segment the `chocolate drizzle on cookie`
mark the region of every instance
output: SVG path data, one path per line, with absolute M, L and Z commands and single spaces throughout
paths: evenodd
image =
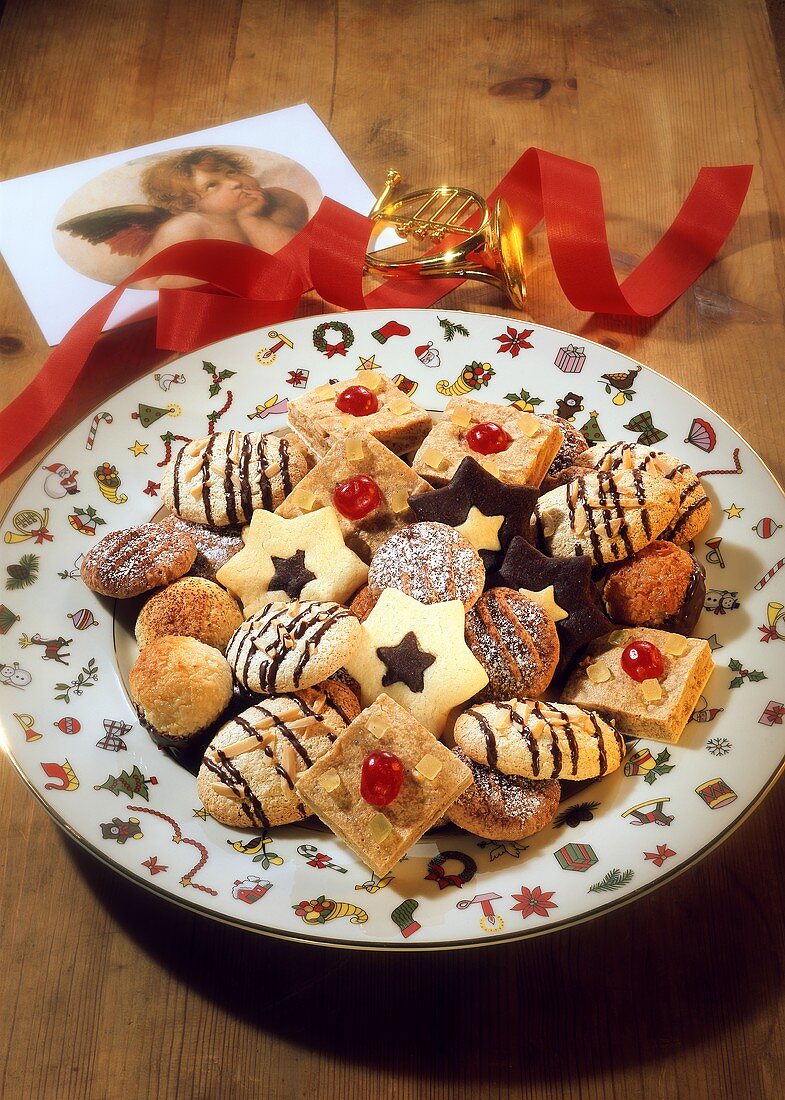
M 232 762 L 221 749 L 216 749 L 214 761 L 209 753 L 205 755 L 204 764 L 217 778 L 236 794 L 243 812 L 251 824 L 260 826 L 265 829 L 270 828 L 270 823 L 261 804 L 249 784 Z

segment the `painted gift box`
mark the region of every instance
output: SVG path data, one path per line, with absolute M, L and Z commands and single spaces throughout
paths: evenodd
M 585 871 L 598 862 L 598 858 L 590 844 L 569 843 L 558 850 L 554 854 L 560 866 L 566 870 Z
M 584 348 L 573 345 L 568 345 L 565 347 L 560 348 L 554 362 L 556 367 L 565 373 L 577 373 L 581 371 L 586 360 Z

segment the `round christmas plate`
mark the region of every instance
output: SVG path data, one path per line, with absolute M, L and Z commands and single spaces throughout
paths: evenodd
M 0 715 L 6 750 L 25 783 L 65 831 L 113 868 L 177 903 L 247 929 L 283 938 L 344 947 L 422 950 L 503 942 L 564 928 L 640 897 L 696 862 L 751 813 L 782 771 L 785 752 L 785 697 L 779 672 L 785 652 L 785 509 L 781 490 L 755 453 L 722 419 L 689 393 L 619 353 L 531 322 L 465 313 L 411 310 L 312 317 L 233 338 L 189 355 L 124 388 L 54 446 L 3 517 L 0 550 Z M 430 833 L 383 879 L 371 874 L 343 843 L 313 820 L 267 833 L 227 828 L 208 817 L 197 796 L 194 775 L 154 744 L 137 720 L 124 684 L 136 649 L 125 609 L 88 591 L 79 578 L 80 559 L 104 533 L 148 520 L 158 512 L 163 470 L 184 441 L 229 428 L 268 431 L 284 427 L 288 402 L 327 380 L 381 369 L 418 403 L 436 412 L 456 393 L 568 418 L 591 442 L 623 440 L 665 449 L 699 471 L 713 503 L 713 517 L 695 548 L 707 571 L 707 601 L 695 633 L 709 641 L 717 666 L 677 746 L 640 740 L 616 773 L 566 795 L 553 824 L 525 842 L 489 842 L 453 829 Z

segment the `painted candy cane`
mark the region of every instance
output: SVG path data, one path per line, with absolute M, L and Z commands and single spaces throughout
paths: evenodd
M 85 446 L 88 451 L 93 449 L 94 444 L 99 423 L 103 421 L 111 425 L 113 418 L 109 412 L 104 411 L 94 416 L 89 430 Z
M 759 591 L 764 587 L 785 564 L 785 558 L 782 558 L 772 566 L 754 586 L 755 590 Z

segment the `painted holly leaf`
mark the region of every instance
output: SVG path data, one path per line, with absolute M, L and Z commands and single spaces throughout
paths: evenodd
M 203 361 L 203 371 L 209 374 L 214 375 L 216 374 L 217 369 L 215 365 L 207 361 Z
M 215 396 L 219 393 L 221 388 L 219 382 L 215 382 L 210 385 L 209 390 L 209 394 L 211 397 Z
M 609 871 L 601 881 L 593 885 L 589 889 L 590 892 L 606 892 L 615 890 L 624 887 L 631 881 L 634 876 L 634 872 L 631 868 L 623 872 L 617 868 Z
M 765 673 L 757 670 L 750 673 L 749 676 L 750 681 L 757 682 L 768 678 Z
M 744 681 L 744 677 L 739 676 L 732 678 L 729 684 L 729 689 L 737 688 L 743 685 Z
M 735 659 L 731 659 L 729 663 L 729 669 L 736 672 L 740 672 L 743 670 L 743 666 L 741 662 Z

